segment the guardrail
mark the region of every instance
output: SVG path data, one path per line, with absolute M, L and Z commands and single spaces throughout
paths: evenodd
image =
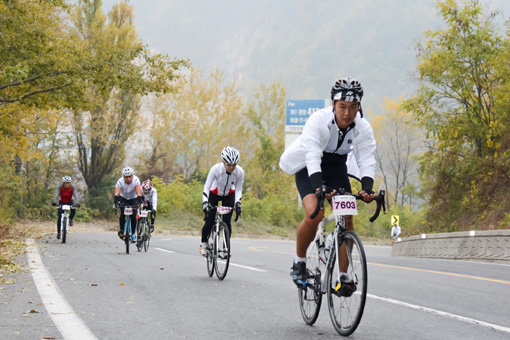
M 495 261 L 508 261 L 510 264 L 510 230 L 495 230 L 475 231 L 445 233 L 429 234 L 423 234 L 402 238 L 393 244 L 392 251 L 392 256 L 407 256 L 436 258 L 457 259 L 477 259 Z

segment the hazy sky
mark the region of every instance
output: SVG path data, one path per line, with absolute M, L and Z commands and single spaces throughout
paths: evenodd
M 190 59 L 193 65 L 205 72 L 217 67 L 224 72 L 227 79 L 235 79 L 242 94 L 247 97 L 261 84 L 277 80 L 283 82 L 287 90 L 288 98 L 326 98 L 333 82 L 340 76 L 349 75 L 359 79 L 365 87 L 366 99 L 375 111 L 385 95 L 395 99 L 402 94 L 409 94 L 417 86 L 412 76 L 416 66 L 415 47 L 426 29 L 436 30 L 441 26 L 441 20 L 434 5 L 436 0 L 363 0 L 357 1 L 335 0 L 309 1 L 287 0 L 226 0 L 204 1 L 182 0 L 129 0 L 134 9 L 135 23 L 140 37 L 150 48 L 174 57 Z M 502 23 L 510 11 L 510 0 L 484 0 L 484 6 L 504 11 L 498 17 L 498 22 Z M 106 13 L 117 0 L 103 0 L 103 7 Z

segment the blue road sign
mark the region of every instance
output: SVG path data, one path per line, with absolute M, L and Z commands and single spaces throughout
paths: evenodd
M 297 100 L 289 99 L 286 104 L 286 127 L 298 127 L 302 128 L 305 124 L 309 116 L 314 112 L 325 107 L 325 99 L 301 99 Z

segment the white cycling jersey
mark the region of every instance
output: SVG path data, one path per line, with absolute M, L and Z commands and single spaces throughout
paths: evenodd
M 157 209 L 157 190 L 153 187 L 149 193 L 147 194 L 143 193 L 144 198 L 145 202 L 149 203 L 152 205 L 152 209 L 156 211 Z
M 139 178 L 137 176 L 133 175 L 133 179 L 131 183 L 130 184 L 126 184 L 123 177 L 120 178 L 117 182 L 115 187 L 121 189 L 120 196 L 121 197 L 128 200 L 137 198 L 136 189 L 136 187 L 140 187 L 141 186 Z
M 317 111 L 312 114 L 307 121 L 300 136 L 285 150 L 280 159 L 280 167 L 287 173 L 292 175 L 306 167 L 309 175 L 317 172 L 321 172 L 321 160 L 324 152 L 331 153 L 336 153 L 342 155 L 349 154 L 352 150 L 357 167 L 359 167 L 359 172 L 354 171 L 351 166 L 350 162 L 348 162 L 348 173 L 360 178 L 365 177 L 374 178 L 376 165 L 375 154 L 376 144 L 372 128 L 369 122 L 358 113 L 352 125 L 348 127 L 344 134 L 343 139 L 339 138 L 342 131 L 339 129 L 335 121 L 335 116 L 331 106 Z
M 227 172 L 223 163 L 218 163 L 211 168 L 204 186 L 203 193 L 203 202 L 208 201 L 210 191 L 211 192 L 220 196 L 226 196 L 235 192 L 235 202 L 239 202 L 242 196 L 242 188 L 244 180 L 244 171 L 238 164 L 232 173 L 227 173 Z

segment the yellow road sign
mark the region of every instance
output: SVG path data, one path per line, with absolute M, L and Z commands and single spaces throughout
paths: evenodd
M 392 225 L 396 224 L 399 225 L 399 216 L 397 215 L 392 215 L 391 218 L 391 223 Z

